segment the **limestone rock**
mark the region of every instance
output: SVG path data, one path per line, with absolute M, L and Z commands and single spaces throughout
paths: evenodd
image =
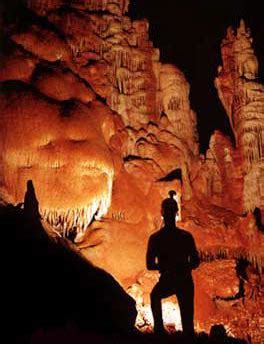
M 33 180 L 45 225 L 62 240 L 72 239 L 88 260 L 113 274 L 123 285 L 148 302 L 147 295 L 155 279 L 145 273 L 145 252 L 149 235 L 163 225 L 159 206 L 171 189 L 177 190 L 180 226 L 190 231 L 194 236 L 204 264 L 197 272 L 198 308 L 205 310 L 197 313 L 198 321 L 210 317 L 210 326 L 217 321 L 234 325 L 228 313 L 238 317 L 245 312 L 240 309 L 233 312 L 231 305 L 221 298 L 221 310 L 217 309 L 213 294 L 222 298 L 233 297 L 238 290 L 238 279 L 235 275 L 235 260 L 245 259 L 260 275 L 264 265 L 263 249 L 264 237 L 251 211 L 257 208 L 263 216 L 264 185 L 263 146 L 264 87 L 257 81 L 258 65 L 252 46 L 251 35 L 243 21 L 236 31 L 229 29 L 221 47 L 223 63 L 215 81 L 219 96 L 228 115 L 236 140 L 236 146 L 218 130 L 211 137 L 209 148 L 205 155 L 199 155 L 199 140 L 196 127 L 196 116 L 190 106 L 189 97 L 190 87 L 182 72 L 176 66 L 160 63 L 159 50 L 154 47 L 148 36 L 149 23 L 145 20 L 132 21 L 127 15 L 129 0 L 27 0 L 27 6 L 35 20 L 4 27 L 7 48 L 2 54 L 0 71 L 1 89 L 0 116 L 0 203 L 23 203 L 26 181 Z M 252 318 L 254 311 L 247 309 Z
M 59 101 L 63 101 L 67 100 L 74 99 L 78 100 L 84 103 L 88 103 L 94 100 L 96 96 L 92 90 L 79 78 L 72 73 L 68 70 L 63 70 L 56 68 L 46 68 L 44 67 L 42 71 L 36 72 L 33 77 L 34 79 L 34 86 L 42 93 L 49 97 Z
M 26 31 L 22 32 L 14 33 L 12 36 L 13 41 L 20 45 L 27 51 L 33 54 L 39 58 L 52 62 L 63 60 L 69 60 L 71 57 L 69 48 L 61 38 L 54 32 L 37 25 L 31 25 Z
M 258 75 L 258 62 L 253 50 L 250 30 L 246 28 L 245 22 L 241 19 L 240 26 L 235 32 L 230 28 L 228 29 L 227 36 L 223 41 L 221 45 L 223 65 L 219 70 L 219 74 L 215 82 L 216 87 L 220 98 L 228 114 L 236 139 L 236 144 L 238 149 L 241 153 L 243 161 L 244 185 L 243 205 L 245 210 L 254 210 L 255 207 L 263 208 L 263 149 L 264 125 L 263 121 L 264 103 L 264 86 L 259 83 L 257 79 Z
M 28 54 L 23 53 L 21 50 L 15 48 L 10 51 L 1 55 L 0 59 L 1 63 L 0 72 L 0 81 L 13 80 L 29 81 L 32 75 L 38 60 L 38 59 L 33 57 Z

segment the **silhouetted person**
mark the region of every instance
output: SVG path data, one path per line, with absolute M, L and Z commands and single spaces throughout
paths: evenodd
M 41 217 L 39 211 L 39 205 L 35 192 L 34 186 L 32 180 L 28 180 L 27 183 L 27 189 L 24 198 L 24 210 L 27 216 L 33 219 L 38 219 Z
M 191 337 L 194 335 L 193 312 L 194 314 L 194 286 L 191 271 L 199 266 L 199 257 L 194 240 L 191 234 L 181 229 L 176 227 L 175 219 L 178 209 L 177 203 L 173 198 L 176 192 L 169 192 L 170 198 L 166 199 L 162 202 L 162 213 L 164 220 L 164 227 L 152 235 L 149 240 L 147 252 L 147 268 L 150 270 L 159 270 L 160 274 L 160 279 L 151 292 L 151 305 L 154 321 L 154 330 L 157 334 L 165 332 L 163 324 L 161 303 L 161 299 L 176 294 L 180 310 L 183 332 L 186 336 Z

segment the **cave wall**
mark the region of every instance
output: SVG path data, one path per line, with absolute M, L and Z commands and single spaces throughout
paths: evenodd
M 258 80 L 258 60 L 254 53 L 253 45 L 253 41 L 250 30 L 246 27 L 245 22 L 241 20 L 239 28 L 234 31 L 231 27 L 227 31 L 227 36 L 223 41 L 221 47 L 223 66 L 219 67 L 218 74 L 215 83 L 220 98 L 225 108 L 235 135 L 236 141 L 236 148 L 240 153 L 242 158 L 243 182 L 243 210 L 254 210 L 256 206 L 263 210 L 263 103 L 263 99 L 264 91 L 263 86 Z
M 4 48 L 1 55 L 0 149 L 0 194 L 2 203 L 14 203 L 23 202 L 27 179 L 33 179 L 44 224 L 50 234 L 65 237 L 76 227 L 78 232 L 74 242 L 85 257 L 111 273 L 128 289 L 137 286 L 144 294 L 155 278 L 145 271 L 145 254 L 148 236 L 161 226 L 160 205 L 170 189 L 177 189 L 180 208 L 180 226 L 190 231 L 195 239 L 204 264 L 194 273 L 197 287 L 196 308 L 200 328 L 208 329 L 210 324 L 220 320 L 231 327 L 235 334 L 246 336 L 248 331 L 258 339 L 259 331 L 252 327 L 255 313 L 263 320 L 260 292 L 257 296 L 255 308 L 248 292 L 248 307 L 244 311 L 239 284 L 242 280 L 237 271 L 237 262 L 244 258 L 253 269 L 244 280 L 245 288 L 252 289 L 251 275 L 260 277 L 263 264 L 263 235 L 252 212 L 256 207 L 263 211 L 263 86 L 257 80 L 257 60 L 254 53 L 250 34 L 243 21 L 236 32 L 229 29 L 221 47 L 223 64 L 219 69 L 215 84 L 220 98 L 229 117 L 236 139 L 235 148 L 229 138 L 217 131 L 212 135 L 207 153 L 199 156 L 199 140 L 196 128 L 196 116 L 189 103 L 189 85 L 182 72 L 176 66 L 160 63 L 158 50 L 148 38 L 148 20 L 133 21 L 126 15 L 130 1 L 120 0 L 77 0 L 73 1 L 53 0 L 28 0 L 25 19 L 4 25 Z M 252 320 L 243 333 L 233 319 L 239 319 L 241 314 L 246 314 Z M 224 283 L 216 279 L 226 271 Z

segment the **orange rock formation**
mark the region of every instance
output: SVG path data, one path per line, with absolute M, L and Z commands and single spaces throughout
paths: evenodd
M 149 235 L 161 225 L 160 204 L 170 189 L 177 189 L 180 207 L 180 225 L 193 233 L 203 260 L 201 267 L 195 272 L 196 288 L 196 314 L 197 328 L 208 330 L 212 324 L 221 321 L 235 335 L 242 337 L 251 336 L 254 343 L 261 343 L 261 327 L 264 318 L 262 269 L 264 265 L 263 253 L 264 239 L 260 223 L 253 214 L 254 209 L 263 217 L 264 197 L 264 120 L 264 87 L 257 81 L 258 65 L 252 46 L 251 36 L 243 21 L 236 32 L 229 28 L 221 46 L 223 64 L 214 83 L 228 115 L 236 138 L 236 146 L 218 130 L 212 135 L 206 156 L 199 155 L 199 141 L 196 128 L 196 116 L 189 104 L 189 85 L 181 71 L 175 66 L 162 64 L 159 60 L 159 50 L 154 48 L 148 37 L 148 24 L 146 20 L 132 21 L 127 15 L 129 0 L 27 0 L 27 6 L 32 18 L 22 25 L 18 22 L 5 27 L 5 49 L 1 56 L 0 149 L 0 194 L 2 202 L 22 202 L 27 180 L 33 179 L 45 226 L 51 233 L 65 237 L 76 227 L 78 232 L 75 241 L 82 253 L 91 261 L 110 272 L 129 290 L 137 290 L 141 306 L 149 301 L 146 295 L 156 277 L 146 272 L 145 263 L 146 246 Z M 241 259 L 245 259 L 250 269 L 238 269 Z M 247 319 L 247 326 L 239 326 Z

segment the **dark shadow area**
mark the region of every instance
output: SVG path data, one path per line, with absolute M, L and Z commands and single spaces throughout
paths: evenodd
M 7 301 L 6 309 L 2 310 L 5 324 L 4 328 L 11 343 L 26 343 L 31 334 L 41 329 L 45 332 L 51 331 L 55 328 L 66 328 L 70 322 L 79 330 L 94 331 L 101 333 L 128 333 L 133 332 L 136 315 L 135 302 L 122 288 L 112 276 L 104 271 L 94 266 L 82 257 L 69 242 L 61 239 L 51 239 L 43 227 L 38 212 L 38 204 L 32 181 L 29 180 L 25 197 L 24 209 L 10 205 L 0 208 L 0 226 L 3 234 L 2 239 L 8 246 L 8 252 L 3 258 L 8 266 L 6 273 L 1 279 L 4 285 L 4 297 Z
M 176 169 L 168 173 L 166 176 L 159 179 L 158 182 L 169 182 L 175 180 L 180 180 L 182 183 L 182 173 L 181 169 L 177 168 L 179 169 Z
M 38 15 L 27 7 L 27 0 L 2 0 L 0 4 L 0 18 L 3 25 L 8 26 L 12 30 L 16 29 L 17 32 L 22 32 L 28 29 L 32 25 L 36 25 L 43 28 L 54 32 L 62 39 L 64 39 L 64 36 L 60 30 L 50 21 L 44 16 L 40 16 Z
M 60 343 L 67 344 L 89 344 L 87 343 L 96 344 L 127 344 L 125 343 L 134 344 L 248 344 L 243 340 L 236 339 L 227 335 L 223 325 L 214 325 L 209 335 L 203 332 L 200 333 L 191 341 L 184 339 L 181 332 L 177 332 L 174 334 L 168 334 L 161 336 L 150 334 L 144 334 L 140 333 L 130 336 L 118 335 L 118 334 L 106 336 L 100 336 L 93 334 L 88 336 L 84 334 L 80 337 L 76 338 L 74 328 L 70 328 L 63 332 L 62 330 L 53 333 L 40 338 L 40 335 L 36 336 L 30 344 L 56 344 Z
M 211 327 L 210 331 L 209 338 L 212 342 L 216 344 L 226 342 L 228 343 L 228 339 L 231 344 L 232 342 L 232 341 L 229 340 L 228 337 L 226 330 L 223 325 L 219 324 Z M 236 343 L 236 340 L 234 339 L 233 338 L 233 343 Z
M 260 208 L 257 207 L 255 208 L 253 213 L 256 221 L 256 224 L 259 230 L 263 232 L 264 232 L 264 213 L 263 215 L 260 209 Z
M 143 159 L 139 156 L 133 155 L 129 155 L 123 158 L 124 163 L 125 162 L 127 162 L 137 160 L 141 160 Z

